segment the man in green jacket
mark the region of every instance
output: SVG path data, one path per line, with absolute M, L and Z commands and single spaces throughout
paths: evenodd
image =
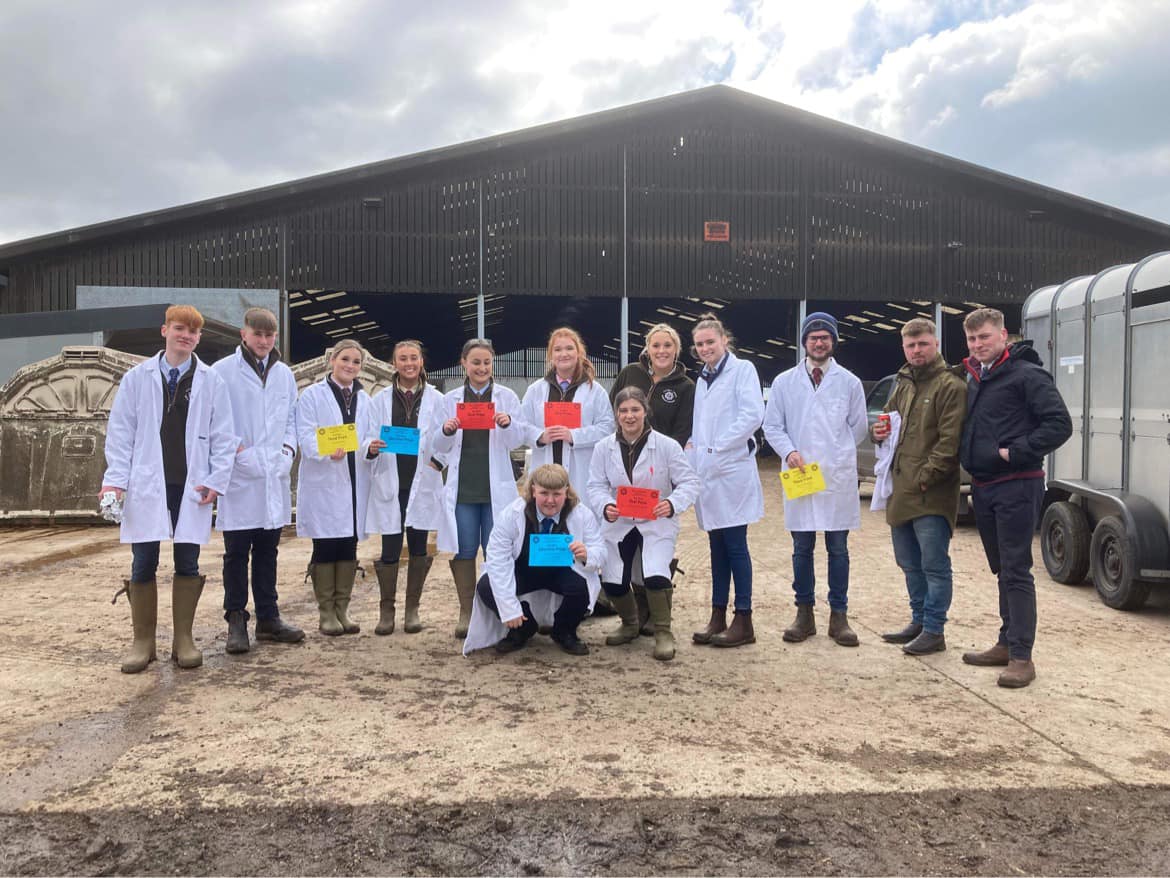
M 965 382 L 949 367 L 940 353 L 935 323 L 927 318 L 908 320 L 901 331 L 906 363 L 898 372 L 896 387 L 884 410 L 900 414 L 900 430 L 890 467 L 892 491 L 885 508 L 897 564 L 904 571 L 912 616 L 910 624 L 900 631 L 883 634 L 884 641 L 903 644 L 903 651 L 911 655 L 923 655 L 946 650 L 943 631 L 952 597 L 952 570 L 948 548 L 955 524 L 960 486 L 959 449 L 967 407 Z M 872 430 L 873 440 L 879 444 L 890 437 L 889 424 L 880 418 Z

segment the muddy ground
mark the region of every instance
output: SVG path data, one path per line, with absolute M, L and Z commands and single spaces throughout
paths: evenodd
M 120 675 L 117 664 L 129 637 L 129 610 L 109 603 L 130 558 L 109 528 L 37 528 L 0 531 L 5 623 L 0 634 L 0 874 L 378 874 L 684 874 L 1170 874 L 1170 688 L 1170 593 L 1158 593 L 1140 614 L 1109 611 L 1088 587 L 1059 586 L 1039 573 L 1038 682 L 1022 692 L 996 688 L 994 672 L 961 664 L 962 650 L 991 644 L 998 624 L 995 589 L 974 530 L 960 529 L 953 546 L 956 586 L 946 652 L 917 660 L 880 641 L 879 634 L 906 621 L 905 596 L 881 514 L 863 513 L 863 529 L 852 536 L 851 616 L 863 646 L 841 649 L 823 636 L 828 609 L 817 606 L 822 633 L 802 645 L 783 644 L 779 634 L 791 618 L 790 551 L 775 490 L 769 492 L 768 519 L 750 530 L 756 565 L 756 645 L 722 652 L 689 644 L 689 632 L 705 623 L 709 598 L 705 539 L 688 514 L 679 553 L 689 581 L 676 593 L 677 660 L 655 663 L 647 639 L 620 649 L 603 645 L 612 619 L 590 620 L 581 631 L 594 651 L 584 659 L 566 656 L 544 637 L 517 656 L 461 656 L 451 632 L 457 608 L 445 559 L 437 561 L 423 601 L 424 632 L 376 638 L 377 589 L 360 583 L 351 612 L 364 627 L 361 635 L 330 640 L 317 635 L 310 589 L 301 581 L 309 542 L 289 538 L 282 550 L 281 602 L 285 615 L 310 630 L 301 645 L 258 644 L 247 656 L 226 656 L 218 547 L 203 550 L 208 582 L 195 627 L 206 666 L 185 673 L 169 665 L 170 593 L 160 588 L 159 662 L 139 676 Z

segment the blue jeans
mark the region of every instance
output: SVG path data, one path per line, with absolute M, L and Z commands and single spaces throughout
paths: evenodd
M 481 503 L 475 504 L 457 503 L 455 509 L 458 550 L 454 557 L 462 560 L 475 559 L 478 547 L 482 546 L 485 557 L 488 543 L 493 526 L 493 515 L 491 503 Z
M 846 612 L 848 603 L 847 597 L 849 580 L 848 530 L 824 532 L 828 561 L 828 602 L 832 611 Z M 797 606 L 815 605 L 815 579 L 813 555 L 816 543 L 816 531 L 793 531 L 793 562 L 795 602 Z
M 736 612 L 752 612 L 752 591 L 753 569 L 747 541 L 747 524 L 725 528 L 712 530 L 708 533 L 711 559 L 712 585 L 712 607 L 727 607 L 731 582 L 734 575 L 735 593 L 734 608 Z
M 895 558 L 905 577 L 913 623 L 922 625 L 925 631 L 934 634 L 942 634 L 951 602 L 953 589 L 952 568 L 948 550 L 952 533 L 948 520 L 940 515 L 927 515 L 890 528 Z
M 156 541 L 132 543 L 132 568 L 130 581 L 134 583 L 147 583 L 155 580 L 159 561 L 160 543 Z M 198 562 L 200 553 L 200 544 L 173 542 L 174 575 L 183 576 L 199 576 Z M 166 488 L 168 511 L 174 528 L 177 522 L 184 486 L 167 484 Z

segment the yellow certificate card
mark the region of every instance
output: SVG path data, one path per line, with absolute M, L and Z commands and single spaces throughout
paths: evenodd
M 784 492 L 787 499 L 795 499 L 824 491 L 826 487 L 823 472 L 817 463 L 807 463 L 803 473 L 798 469 L 790 469 L 782 471 L 780 475 Z
M 355 424 L 342 424 L 333 426 L 321 427 L 317 428 L 317 441 L 318 453 L 323 456 L 331 456 L 339 447 L 348 452 L 355 452 L 359 449 Z

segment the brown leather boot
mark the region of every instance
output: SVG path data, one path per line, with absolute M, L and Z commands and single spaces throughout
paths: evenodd
M 408 563 L 405 608 L 404 631 L 409 634 L 417 633 L 421 631 L 423 627 L 419 615 L 419 606 L 425 581 L 433 562 L 433 556 L 411 556 Z
M 782 638 L 785 642 L 798 643 L 816 634 L 815 616 L 812 605 L 798 605 L 796 616 L 792 624 L 784 630 Z
M 726 614 L 726 607 L 713 606 L 710 619 L 705 629 L 693 633 L 692 638 L 694 643 L 702 645 L 710 644 L 713 635 L 727 631 Z
M 380 560 L 375 560 L 374 565 L 380 593 L 379 614 L 379 621 L 375 628 L 375 635 L 387 635 L 392 634 L 395 628 L 395 607 L 400 563 L 384 563 Z
M 841 646 L 854 647 L 859 645 L 859 638 L 849 625 L 846 611 L 831 611 L 829 625 L 828 636 Z
M 1009 659 L 1007 668 L 999 676 L 997 682 L 1000 687 L 1009 688 L 1023 688 L 1029 685 L 1036 677 L 1035 667 L 1031 660 Z
M 726 631 L 712 636 L 710 644 L 717 647 L 736 647 L 754 643 L 755 639 L 751 611 L 736 611 L 732 622 Z
M 981 652 L 970 651 L 962 654 L 962 661 L 967 664 L 977 666 L 1007 666 L 1009 662 L 1008 646 L 997 643 L 990 648 Z

